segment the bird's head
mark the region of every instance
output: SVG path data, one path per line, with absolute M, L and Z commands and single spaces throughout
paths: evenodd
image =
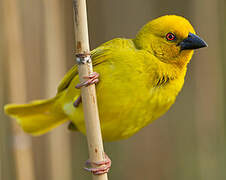
M 203 40 L 195 34 L 195 31 L 189 21 L 182 17 L 174 15 L 166 15 L 153 20 L 148 23 L 143 27 L 141 29 L 138 33 L 134 41 L 137 47 L 141 49 L 146 50 L 151 53 L 163 62 L 168 63 L 173 63 L 178 65 L 183 66 L 189 62 L 193 54 L 193 50 L 198 48 L 207 47 L 207 45 L 204 40 Z

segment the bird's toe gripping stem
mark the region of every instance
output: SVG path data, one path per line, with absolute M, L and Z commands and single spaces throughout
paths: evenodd
M 76 88 L 80 89 L 82 87 L 86 87 L 93 84 L 97 84 L 99 81 L 98 77 L 99 79 L 99 73 L 95 72 L 91 73 L 90 75 L 82 77 L 85 79 L 87 79 L 87 80 L 83 82 L 76 85 Z
M 91 172 L 95 175 L 99 175 L 103 174 L 108 173 L 108 172 L 110 169 L 111 165 L 111 161 L 109 157 L 105 154 L 105 159 L 104 161 L 96 162 L 91 162 L 90 160 L 86 161 L 86 166 L 90 166 L 93 165 L 98 167 L 94 167 L 88 168 L 89 167 L 84 167 L 85 170 Z
M 99 79 L 98 79 L 100 75 L 98 74 L 100 73 L 95 72 L 91 73 L 89 76 L 85 76 L 82 78 L 86 79 L 87 79 L 87 80 L 83 82 L 76 85 L 75 87 L 78 89 L 80 89 L 82 87 L 86 87 L 93 84 L 97 84 L 99 81 Z M 82 99 L 80 95 L 75 101 L 74 104 L 73 102 L 74 107 L 78 107 L 79 105 L 82 101 Z

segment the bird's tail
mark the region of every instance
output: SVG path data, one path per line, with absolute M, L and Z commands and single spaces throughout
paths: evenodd
M 60 107 L 58 110 L 56 103 L 56 99 L 59 98 L 59 95 L 51 99 L 34 101 L 29 104 L 21 104 L 23 105 L 11 104 L 5 105 L 4 109 L 5 113 L 14 118 L 15 118 L 20 125 L 24 131 L 35 136 L 41 135 L 49 131 L 59 125 L 67 121 L 68 120 L 64 114 L 65 113 L 61 112 Z

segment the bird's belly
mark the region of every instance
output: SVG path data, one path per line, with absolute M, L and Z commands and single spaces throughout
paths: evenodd
M 174 98 L 166 97 L 164 98 L 157 95 L 153 97 L 145 99 L 133 98 L 130 99 L 130 104 L 123 102 L 123 99 L 118 99 L 119 103 L 117 104 L 106 102 L 100 100 L 99 103 L 104 103 L 105 107 L 99 107 L 101 123 L 103 138 L 107 141 L 111 141 L 128 138 L 158 118 L 166 112 L 174 102 Z M 109 108 L 106 110 L 107 103 Z M 113 107 L 112 109 L 112 104 L 114 104 Z
M 127 77 L 125 73 L 112 74 L 115 72 L 106 72 L 102 71 L 101 73 L 100 82 L 97 86 L 97 96 L 100 119 L 103 138 L 106 141 L 112 141 L 127 138 L 134 134 L 142 128 L 156 119 L 165 113 L 173 103 L 175 99 L 177 92 L 175 95 L 167 92 L 173 92 L 168 88 L 164 88 L 156 90 L 154 89 L 148 89 L 146 83 L 141 79 L 137 79 L 135 72 L 132 77 L 129 74 Z M 82 108 L 81 103 L 78 108 L 73 107 L 73 100 L 69 98 L 68 102 L 64 105 L 64 109 L 66 113 L 76 126 L 80 132 L 85 133 L 85 126 Z M 78 92 L 75 92 L 74 88 L 78 81 L 78 80 L 73 82 L 71 93 L 75 93 L 74 95 L 70 94 L 70 97 L 75 97 L 79 97 Z M 125 74 L 124 76 L 121 75 Z
M 159 93 L 155 93 L 150 96 L 144 92 L 145 93 L 140 93 L 140 91 L 130 91 L 126 88 L 118 88 L 108 84 L 103 91 L 97 87 L 97 93 L 99 113 L 100 117 L 101 125 L 103 139 L 106 141 L 113 141 L 127 138 L 131 136 L 166 112 L 173 103 L 174 102 L 174 98 L 163 96 Z M 75 124 L 79 131 L 85 134 L 85 127 L 83 114 L 81 104 L 78 108 L 74 108 L 71 104 L 73 115 L 71 119 Z

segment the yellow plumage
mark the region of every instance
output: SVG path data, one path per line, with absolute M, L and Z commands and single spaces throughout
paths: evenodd
M 94 67 L 94 71 L 100 73 L 100 81 L 97 86 L 97 96 L 103 140 L 110 141 L 127 138 L 165 113 L 174 102 L 183 85 L 186 72 L 186 67 L 192 56 L 193 50 L 189 49 L 185 50 L 181 50 L 179 43 L 188 37 L 188 33 L 195 33 L 193 28 L 187 20 L 178 16 L 171 15 L 161 17 L 154 20 L 145 25 L 138 33 L 135 39 L 129 39 L 117 38 L 103 44 L 92 51 L 92 58 Z M 17 119 L 24 131 L 34 135 L 39 135 L 47 132 L 53 128 L 67 121 L 72 121 L 77 130 L 85 134 L 85 127 L 82 108 L 81 104 L 75 108 L 72 103 L 80 96 L 80 91 L 74 87 L 79 83 L 77 68 L 75 65 L 65 76 L 59 85 L 56 97 L 48 100 L 36 101 L 23 105 L 5 105 L 5 112 L 9 115 Z M 166 40 L 166 34 L 170 32 L 178 37 L 173 41 Z

